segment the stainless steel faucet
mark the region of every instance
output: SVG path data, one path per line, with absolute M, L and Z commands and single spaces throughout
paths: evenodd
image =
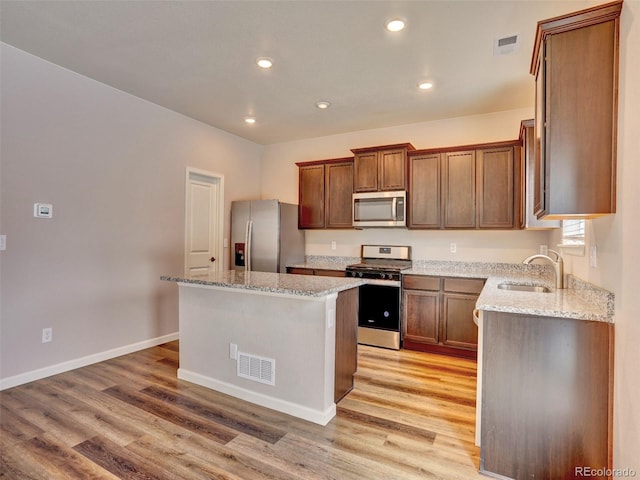
M 556 277 L 556 289 L 564 289 L 564 264 L 562 256 L 557 252 L 548 248 L 548 252 L 552 253 L 556 256 L 555 260 L 550 257 L 546 255 L 541 254 L 537 254 L 527 257 L 522 263 L 529 265 L 533 260 L 538 259 L 544 259 L 548 261 L 553 265 Z

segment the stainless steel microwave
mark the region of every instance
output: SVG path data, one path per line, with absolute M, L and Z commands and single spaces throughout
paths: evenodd
M 406 227 L 406 191 L 385 191 L 380 192 L 354 193 L 352 202 L 353 222 L 353 226 L 358 228 L 367 227 Z

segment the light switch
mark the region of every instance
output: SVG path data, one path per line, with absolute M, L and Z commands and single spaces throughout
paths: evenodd
M 0 251 L 5 251 L 6 249 L 6 235 L 0 235 Z

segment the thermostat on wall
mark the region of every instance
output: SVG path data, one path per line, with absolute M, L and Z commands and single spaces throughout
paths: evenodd
M 35 205 L 34 203 L 34 217 L 41 218 L 52 218 L 52 206 L 53 205 L 49 204 L 36 203 Z

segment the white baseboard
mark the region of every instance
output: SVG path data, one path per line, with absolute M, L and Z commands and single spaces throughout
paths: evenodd
M 37 380 L 51 376 L 124 355 L 172 341 L 177 340 L 179 336 L 178 332 L 143 341 L 75 359 L 10 377 L 2 379 L 0 379 L 0 391 Z
M 246 401 L 303 419 L 324 426 L 336 415 L 336 407 L 335 403 L 330 407 L 324 411 L 314 409 L 298 404 L 248 390 L 241 387 L 193 372 L 179 368 L 178 371 L 178 378 Z

